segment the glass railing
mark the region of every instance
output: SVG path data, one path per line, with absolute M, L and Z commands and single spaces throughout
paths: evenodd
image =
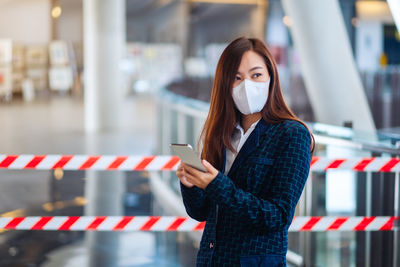
M 399 173 L 359 172 L 348 170 L 327 170 L 329 171 L 311 172 L 296 210 L 296 216 L 393 216 L 399 212 L 399 198 L 395 196 L 399 193 Z M 288 263 L 294 266 L 355 266 L 358 262 L 373 263 L 377 261 L 384 262 L 374 249 L 376 245 L 384 245 L 393 252 L 398 249 L 399 236 L 397 231 L 383 233 L 383 232 L 289 232 L 289 244 Z M 158 134 L 157 154 L 171 154 L 169 143 L 188 143 L 195 147 L 209 109 L 209 103 L 178 95 L 163 88 L 157 95 Z M 314 156 L 334 158 L 371 157 L 371 156 L 394 157 L 400 156 L 399 141 L 396 137 L 378 133 L 371 134 L 354 130 L 346 127 L 341 127 L 317 123 L 307 123 L 315 137 L 316 145 Z M 163 180 L 175 194 L 179 196 L 179 184 L 174 172 L 165 172 L 161 174 Z M 392 263 L 398 260 L 393 255 L 386 261 Z
M 159 132 L 157 149 L 159 153 L 170 153 L 169 144 L 174 141 L 189 143 L 196 146 L 199 133 L 208 113 L 209 107 L 209 103 L 195 99 L 190 98 L 173 93 L 163 88 L 158 94 L 158 127 L 163 130 Z M 385 153 L 394 156 L 400 156 L 400 136 L 393 133 L 379 132 L 377 134 L 354 130 L 350 128 L 313 122 L 306 122 L 316 139 L 316 145 L 332 145 L 351 149 L 362 154 L 368 153 Z

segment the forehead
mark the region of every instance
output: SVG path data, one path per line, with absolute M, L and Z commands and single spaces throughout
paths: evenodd
M 238 70 L 240 72 L 245 72 L 256 66 L 259 66 L 264 68 L 265 69 L 266 67 L 265 62 L 262 56 L 253 51 L 247 51 L 243 54 Z

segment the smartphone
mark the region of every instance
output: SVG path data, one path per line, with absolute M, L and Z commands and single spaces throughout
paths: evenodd
M 204 168 L 204 167 L 201 162 L 201 160 L 190 144 L 170 144 L 170 146 L 176 155 L 180 158 L 182 162 L 201 171 L 206 172 L 208 171 Z

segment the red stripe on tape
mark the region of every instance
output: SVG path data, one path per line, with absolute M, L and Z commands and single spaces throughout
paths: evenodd
M 340 217 L 342 218 L 338 218 L 326 229 L 329 230 L 336 230 L 340 228 L 342 224 L 346 222 L 349 219 L 346 217 Z
M 4 225 L 4 229 L 16 229 L 16 227 L 26 218 L 24 217 L 15 217 L 17 218 L 13 218 L 5 227 Z
M 37 165 L 47 156 L 41 155 L 37 156 L 33 156 L 35 157 L 23 168 L 26 169 L 32 169 L 37 167 Z
M 149 157 L 144 157 L 144 158 L 135 168 L 134 166 L 134 170 L 145 170 L 146 167 L 154 160 L 155 156 L 147 156 Z
M 307 231 L 311 230 L 314 225 L 318 223 L 321 219 L 321 217 L 313 217 L 311 218 L 310 218 L 308 222 L 299 230 L 302 231 Z
M 0 163 L 0 168 L 7 168 L 19 157 L 16 155 L 9 155 L 11 156 L 6 156 L 6 158 L 1 162 Z
M 314 164 L 320 159 L 317 157 L 312 157 L 311 161 L 310 166 L 314 166 L 312 165 Z
M 97 230 L 97 229 L 101 223 L 103 223 L 106 218 L 105 216 L 98 216 L 100 217 L 96 217 L 92 223 L 88 226 L 87 225 L 86 230 Z
M 160 217 L 158 216 L 151 216 L 148 220 L 148 221 L 139 229 L 143 231 L 147 231 L 151 230 L 151 228 L 156 222 L 160 220 Z
M 68 155 L 66 156 L 62 156 L 61 159 L 52 166 L 51 169 L 55 169 L 60 168 L 58 169 L 63 169 L 64 167 L 73 157 L 72 155 Z
M 54 218 L 52 217 L 41 217 L 41 218 L 36 224 L 31 227 L 31 230 L 42 230 L 45 225 L 51 220 Z
M 342 163 L 346 161 L 345 159 L 335 159 L 337 160 L 333 160 L 325 169 L 325 170 L 338 168 Z
M 384 172 L 390 172 L 392 169 L 393 168 L 400 162 L 400 159 L 394 158 L 393 158 L 389 160 L 384 166 L 379 169 L 379 171 Z
M 398 217 L 392 216 L 379 230 L 392 230 L 393 228 L 394 221 L 399 219 Z
M 80 217 L 78 216 L 71 216 L 57 229 L 60 230 L 70 230 L 71 226 L 78 220 L 79 220 Z
M 177 217 L 179 218 L 176 218 L 174 222 L 165 230 L 167 231 L 176 231 L 181 224 L 186 221 L 186 218 L 182 217 Z
M 197 231 L 202 230 L 204 230 L 206 222 L 204 221 L 205 222 L 200 222 L 195 226 L 193 230 Z
M 160 169 L 163 170 L 169 170 L 173 169 L 180 160 L 180 158 L 176 156 L 174 156 Z
M 113 170 L 118 169 L 123 162 L 127 160 L 128 157 L 126 156 L 119 156 L 121 157 L 117 157 L 107 168 L 107 170 Z
M 124 229 L 126 226 L 127 225 L 134 219 L 134 216 L 129 216 L 122 218 L 113 229 L 114 230 L 124 230 Z
M 377 217 L 374 216 L 372 217 L 364 217 L 362 221 L 353 229 L 356 231 L 364 231 L 369 224 Z
M 79 168 L 79 170 L 83 170 L 91 168 L 100 158 L 100 156 L 90 156 Z
M 375 159 L 373 158 L 365 158 L 361 160 L 353 169 L 353 170 L 360 171 L 364 171 L 367 166 Z

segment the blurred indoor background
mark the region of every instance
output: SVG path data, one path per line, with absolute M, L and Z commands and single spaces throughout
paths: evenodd
M 188 143 L 195 146 L 207 113 L 215 68 L 220 55 L 228 43 L 239 36 L 256 37 L 264 40 L 276 60 L 286 101 L 299 118 L 306 122 L 316 137 L 317 147 L 314 156 L 337 158 L 372 157 L 399 158 L 400 151 L 400 0 L 376 1 L 362 0 L 54 0 L 0 0 L 0 167 L 7 155 L 171 155 L 169 143 Z M 138 172 L 82 170 L 14 170 L 2 168 L 0 172 L 0 217 L 47 216 L 186 216 L 181 200 L 178 181 L 173 171 Z M 128 232 L 0 230 L 0 266 L 194 266 L 201 232 Z M 400 162 L 391 172 L 340 170 L 312 171 L 296 211 L 296 216 L 400 216 Z M 381 266 L 400 267 L 400 243 L 399 224 L 395 223 L 392 231 L 343 231 L 289 232 L 288 266 Z

